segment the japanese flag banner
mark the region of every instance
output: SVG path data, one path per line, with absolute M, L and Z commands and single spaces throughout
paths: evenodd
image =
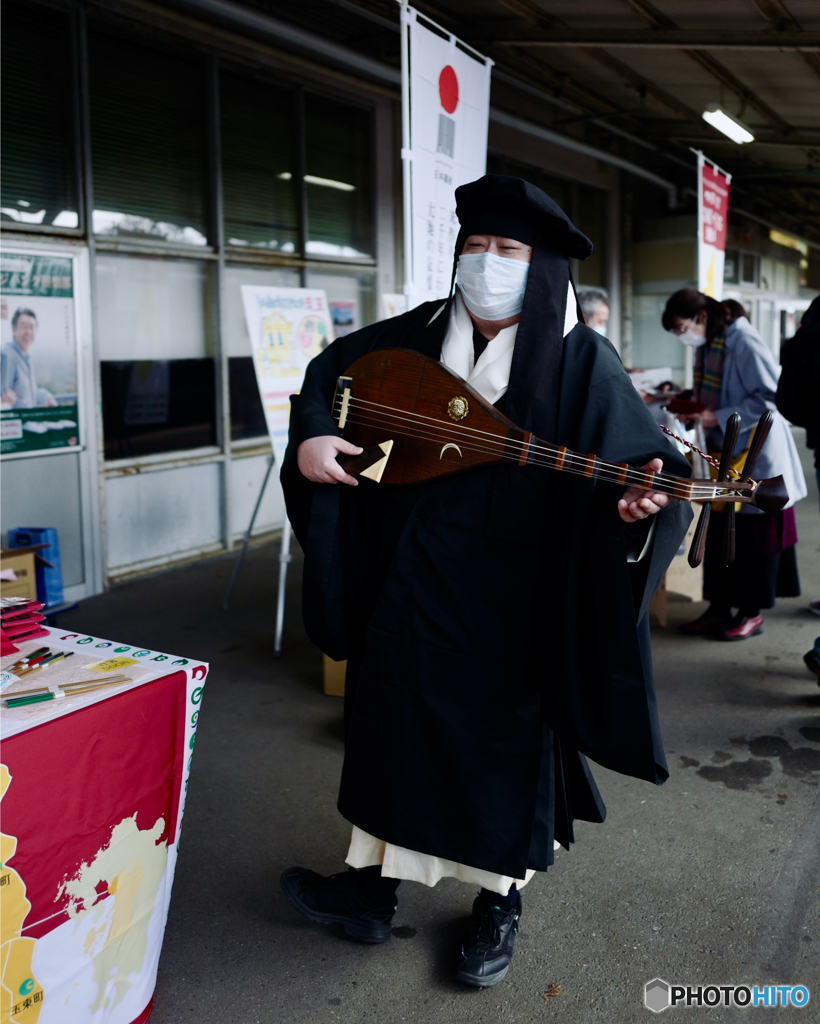
M 448 295 L 451 281 L 453 251 L 458 231 L 455 209 L 455 188 L 485 175 L 489 113 L 490 78 L 493 62 L 417 12 L 414 8 L 402 5 L 402 78 L 405 256 L 405 290 L 409 307 Z
M 698 162 L 698 287 L 700 291 L 720 301 L 723 293 L 723 281 L 731 176 L 706 158 L 702 152 L 697 152 Z

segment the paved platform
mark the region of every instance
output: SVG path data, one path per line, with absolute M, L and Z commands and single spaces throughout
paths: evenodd
M 702 604 L 670 603 L 670 627 L 653 633 L 657 686 L 671 779 L 661 788 L 595 769 L 610 815 L 603 826 L 580 823 L 572 852 L 559 851 L 554 869 L 536 876 L 524 892 L 524 918 L 509 979 L 491 991 L 466 990 L 451 980 L 455 950 L 474 895 L 473 889 L 449 879 L 434 889 L 403 884 L 393 940 L 381 947 L 364 946 L 302 920 L 277 888 L 282 869 L 300 863 L 327 874 L 342 869 L 350 830 L 334 807 L 342 757 L 341 700 L 321 694 L 321 660 L 300 627 L 298 559 L 291 576 L 284 659 L 272 660 L 273 612 L 277 567 L 275 544 L 251 549 L 229 613 L 220 609 L 233 558 L 216 558 L 119 587 L 60 618 L 61 625 L 210 661 L 152 1024 L 250 1024 L 254 1022 L 476 1024 L 548 1021 L 613 1024 L 653 1019 L 642 1005 L 643 984 L 658 976 L 673 984 L 803 983 L 813 990 L 808 1010 L 671 1009 L 666 1017 L 716 1021 L 817 1020 L 820 1001 L 820 689 L 801 659 L 820 631 L 820 619 L 806 611 L 807 600 L 820 596 L 820 518 L 812 473 L 810 498 L 798 505 L 799 561 L 805 597 L 781 602 L 766 617 L 765 635 L 737 644 L 682 638 L 674 626 L 700 613 Z M 561 995 L 544 996 L 553 984 Z

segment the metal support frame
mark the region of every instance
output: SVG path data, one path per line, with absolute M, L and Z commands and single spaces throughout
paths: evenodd
M 409 7 L 402 3 L 400 16 L 401 32 L 401 78 L 402 142 L 401 146 L 403 213 L 403 291 L 407 301 L 407 309 L 412 308 L 414 288 L 413 247 L 412 198 L 412 155 L 410 93 L 410 65 L 409 36 L 412 17 Z
M 274 646 L 274 657 L 282 657 L 282 642 L 286 596 L 288 566 L 292 559 L 291 550 L 292 527 L 287 516 L 283 525 L 282 538 L 280 547 Z M 228 610 L 233 590 L 241 568 L 252 535 L 253 527 L 263 499 L 271 473 L 276 462 L 275 455 L 271 454 L 268 465 L 253 512 L 231 575 L 222 606 L 224 610 Z
M 211 243 L 216 251 L 216 261 L 210 265 L 210 303 L 213 320 L 214 359 L 216 366 L 216 406 L 217 440 L 223 454 L 221 478 L 221 526 L 222 542 L 226 552 L 232 549 L 232 530 L 230 508 L 231 460 L 231 428 L 228 355 L 225 325 L 225 251 L 221 146 L 220 78 L 219 58 L 215 53 L 207 56 L 207 113 L 210 216 L 209 233 Z
M 243 538 L 242 546 L 236 560 L 224 599 L 222 604 L 223 610 L 228 610 L 232 593 L 251 537 L 253 528 L 276 458 L 271 454 L 269 462 L 251 518 L 248 528 Z
M 279 569 L 274 646 L 274 657 L 278 658 L 282 657 L 282 639 L 286 598 L 286 589 L 288 570 L 288 566 L 292 559 L 290 551 L 291 545 L 292 528 L 289 519 L 285 518 L 283 528 L 279 559 Z

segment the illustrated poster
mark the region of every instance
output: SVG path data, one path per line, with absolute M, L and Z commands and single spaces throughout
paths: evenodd
M 73 258 L 5 251 L 0 258 L 0 361 L 2 376 L 2 392 L 0 404 L 0 453 L 21 454 L 77 446 L 80 442 L 78 407 L 78 376 L 73 264 Z
M 334 329 L 325 290 L 259 286 L 242 286 L 241 290 L 248 331 L 251 340 L 256 376 L 271 441 L 277 461 L 281 464 L 287 444 L 290 403 L 290 396 L 300 391 L 308 363 L 334 340 Z

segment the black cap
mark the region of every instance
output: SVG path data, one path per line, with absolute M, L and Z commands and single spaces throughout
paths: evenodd
M 491 234 L 514 239 L 533 246 L 540 230 L 542 239 L 551 243 L 563 255 L 583 260 L 590 256 L 593 250 L 592 242 L 578 230 L 564 212 L 545 192 L 523 179 L 504 175 L 487 175 L 475 181 L 458 187 L 455 191 L 457 216 L 461 225 L 461 238 L 473 234 Z

